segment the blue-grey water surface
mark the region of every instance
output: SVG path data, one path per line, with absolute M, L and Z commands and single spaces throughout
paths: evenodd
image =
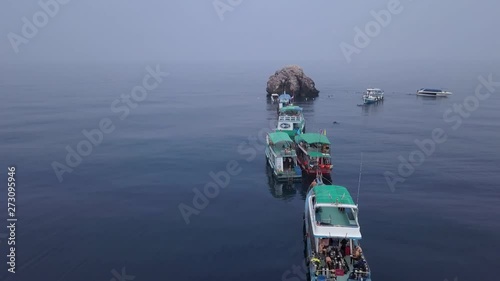
M 264 155 L 262 136 L 276 116 L 276 108 L 265 99 L 267 77 L 285 64 L 268 62 L 238 63 L 164 63 L 159 66 L 170 75 L 123 119 L 111 109 L 111 104 L 143 81 L 147 64 L 95 65 L 3 65 L 0 71 L 0 150 L 2 162 L 0 224 L 7 224 L 7 165 L 16 165 L 17 195 L 16 274 L 7 273 L 5 226 L 0 241 L 0 279 L 28 281 L 118 281 L 112 270 L 121 273 L 123 269 L 137 280 L 240 280 L 303 280 L 305 275 L 291 272 L 304 260 L 303 217 L 305 183 L 290 187 L 279 185 L 269 178 Z M 391 62 L 349 65 L 343 62 L 303 62 L 302 66 L 321 92 L 319 98 L 302 102 L 309 132 L 325 129 L 332 143 L 334 170 L 333 183 L 347 186 L 356 199 L 361 156 L 363 152 L 363 168 L 359 200 L 363 247 L 376 281 L 427 281 L 496 279 L 500 256 L 499 184 L 500 180 L 500 86 L 465 118 L 453 113 L 447 116 L 455 121 L 447 122 L 442 114 L 468 99 L 472 108 L 479 75 L 487 78 L 491 72 L 494 81 L 500 81 L 499 64 L 489 63 Z M 65 173 L 60 183 L 51 165 L 54 161 L 65 163 L 67 145 L 74 149 L 85 137 L 81 132 L 98 128 L 100 120 L 108 117 L 115 127 L 71 173 Z M 230 183 L 186 224 L 179 210 L 179 204 L 193 205 L 194 188 L 200 189 L 213 180 L 208 173 L 224 171 L 231 160 L 239 163 L 240 175 L 230 177 Z M 385 171 L 398 175 L 399 155 L 406 159 L 417 147 L 414 141 L 432 138 L 434 128 L 442 128 L 447 138 L 411 174 L 391 190 L 384 176 Z M 362 91 L 370 86 L 385 89 L 386 99 L 382 104 L 360 107 Z M 435 99 L 417 97 L 413 94 L 421 87 L 445 87 L 454 93 L 451 97 Z M 463 122 L 457 129 L 452 128 L 459 119 Z

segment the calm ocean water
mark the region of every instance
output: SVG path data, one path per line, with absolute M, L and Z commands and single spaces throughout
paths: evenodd
M 283 63 L 161 64 L 161 70 L 170 74 L 122 120 L 111 108 L 112 103 L 141 83 L 148 64 L 1 66 L 0 73 L 0 149 L 3 173 L 0 177 L 1 223 L 6 225 L 7 165 L 17 165 L 16 274 L 6 273 L 6 230 L 0 233 L 0 279 L 5 280 L 118 281 L 117 273 L 135 276 L 135 280 L 303 280 L 304 274 L 292 272 L 304 260 L 303 227 L 304 192 L 308 183 L 282 186 L 268 177 L 261 135 L 275 118 L 275 107 L 264 98 L 267 78 Z M 364 250 L 376 281 L 475 280 L 495 277 L 499 260 L 500 170 L 500 87 L 466 116 L 450 113 L 448 123 L 443 113 L 466 100 L 471 101 L 481 75 L 500 82 L 499 63 L 382 63 L 358 64 L 305 62 L 301 64 L 320 90 L 320 98 L 299 103 L 304 109 L 309 133 L 325 128 L 332 143 L 334 167 L 333 182 L 347 187 L 356 197 L 361 153 L 363 157 L 363 169 L 359 201 Z M 79 142 L 86 139 L 81 130 L 97 129 L 102 118 L 109 118 L 115 127 L 71 173 L 65 173 L 60 183 L 51 165 L 55 161 L 66 164 L 66 146 L 76 149 Z M 211 181 L 210 172 L 225 171 L 229 161 L 236 161 L 241 173 L 231 177 L 228 185 L 186 224 L 179 210 L 179 204 L 193 205 L 194 188 L 201 190 Z M 388 171 L 397 174 L 401 159 L 418 149 L 414 140 L 431 139 L 434 128 L 441 128 L 448 138 L 392 191 L 383 174 Z M 361 107 L 361 92 L 369 86 L 385 89 L 386 99 L 383 104 Z M 420 87 L 444 87 L 454 92 L 450 98 L 428 99 L 411 95 Z M 458 128 L 453 128 L 459 118 L 462 122 Z

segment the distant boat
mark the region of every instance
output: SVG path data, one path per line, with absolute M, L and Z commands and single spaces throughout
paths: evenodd
M 330 142 L 325 134 L 315 133 L 304 133 L 306 134 L 297 135 L 295 138 L 298 162 L 302 170 L 309 175 L 315 175 L 319 172 L 324 175 L 330 175 L 333 167 L 331 162 L 330 147 Z
M 275 93 L 271 95 L 271 99 L 273 102 L 277 102 L 279 99 L 279 95 Z
M 280 95 L 279 95 L 278 99 L 279 103 L 278 110 L 279 110 L 284 107 L 291 105 L 292 105 L 291 100 L 292 102 L 293 97 L 285 93 L 284 93 Z
M 451 92 L 437 89 L 421 88 L 423 89 L 418 90 L 416 94 L 417 95 L 422 96 L 439 97 L 443 97 L 448 96 L 453 94 Z
M 309 280 L 314 281 L 371 281 L 371 273 L 362 250 L 357 251 L 355 247 L 359 246 L 362 238 L 358 216 L 358 205 L 353 200 L 349 192 L 345 187 L 336 185 L 324 185 L 321 180 L 308 191 L 305 202 L 305 222 L 307 258 L 309 269 Z
M 265 151 L 266 157 L 275 177 L 279 180 L 296 181 L 300 181 L 302 177 L 302 174 L 297 162 L 297 156 L 294 147 L 294 143 L 287 133 L 281 132 L 274 132 L 268 134 L 266 138 L 267 145 Z
M 276 131 L 286 132 L 289 136 L 291 138 L 295 137 L 295 135 L 305 133 L 305 120 L 302 111 L 302 107 L 289 105 L 279 109 L 278 124 Z
M 362 96 L 364 104 L 370 104 L 375 103 L 381 101 L 383 101 L 384 97 L 384 91 L 380 90 L 382 89 L 374 88 L 370 88 L 366 90 L 366 91 Z

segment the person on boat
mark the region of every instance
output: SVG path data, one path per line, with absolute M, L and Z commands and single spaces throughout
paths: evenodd
M 343 239 L 342 239 L 340 243 L 341 245 L 340 250 L 342 255 L 345 256 L 347 255 L 346 251 L 346 247 L 348 242 L 345 238 Z
M 360 245 L 356 246 L 353 254 L 351 257 L 352 260 L 355 261 L 360 261 L 362 258 L 362 250 L 360 246 L 358 246 Z
M 334 275 L 335 273 L 335 264 L 330 256 L 327 256 L 325 260 L 326 260 L 326 266 L 328 270 L 329 270 L 331 275 Z
M 330 246 L 329 239 L 325 238 L 326 239 L 321 239 L 320 241 L 320 245 L 319 250 L 320 248 L 320 253 L 324 254 L 325 255 L 327 254 L 329 246 Z
M 310 184 L 309 189 L 310 189 L 314 188 L 317 184 L 316 179 Z

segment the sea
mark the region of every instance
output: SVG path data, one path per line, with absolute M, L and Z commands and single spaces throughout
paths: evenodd
M 294 281 L 307 280 L 304 265 L 304 200 L 311 178 L 295 184 L 275 182 L 267 166 L 264 151 L 266 134 L 276 125 L 276 106 L 266 96 L 266 84 L 270 75 L 287 64 L 299 64 L 315 82 L 320 97 L 295 101 L 304 111 L 307 132 L 325 131 L 332 144 L 333 183 L 347 187 L 359 207 L 363 250 L 375 281 L 436 281 L 497 280 L 500 257 L 500 109 L 500 63 L 460 61 L 358 61 L 350 64 L 343 61 L 271 61 L 173 62 L 5 64 L 0 66 L 0 171 L 0 280 L 39 281 L 75 281 L 232 280 L 245 281 L 268 280 Z M 372 87 L 385 90 L 385 100 L 381 103 L 360 107 L 362 91 Z M 426 87 L 447 89 L 454 94 L 444 98 L 416 97 L 416 90 Z M 15 167 L 15 189 L 8 193 L 8 167 Z M 7 196 L 15 198 L 15 212 L 8 211 Z M 9 227 L 12 217 L 17 218 L 14 231 Z

